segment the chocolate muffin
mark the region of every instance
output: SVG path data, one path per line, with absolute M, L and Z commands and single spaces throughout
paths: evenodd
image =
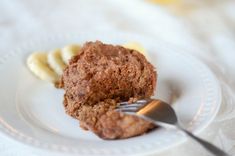
M 86 130 L 90 130 L 102 138 L 107 139 L 113 139 L 126 138 L 143 134 L 155 127 L 151 123 L 137 117 L 123 114 L 114 110 L 120 101 L 137 100 L 137 99 L 148 98 L 153 95 L 156 85 L 156 73 L 153 66 L 149 63 L 143 55 L 135 50 L 127 49 L 121 46 L 116 46 L 105 44 L 99 41 L 94 42 L 87 42 L 81 49 L 78 55 L 72 58 L 69 64 L 62 75 L 61 86 L 65 89 L 64 102 L 65 109 L 68 114 L 80 121 L 80 126 Z

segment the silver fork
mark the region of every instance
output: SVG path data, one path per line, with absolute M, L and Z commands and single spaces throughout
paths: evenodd
M 122 112 L 128 114 L 137 116 L 153 123 L 156 125 L 167 128 L 171 127 L 176 128 L 182 131 L 190 137 L 192 138 L 202 145 L 203 147 L 216 156 L 229 156 L 229 154 L 228 154 L 222 150 L 208 142 L 204 140 L 199 138 L 179 125 L 177 117 L 175 112 L 173 108 L 168 104 L 160 100 L 152 99 L 142 99 L 144 100 L 139 100 L 133 103 L 123 102 L 119 103 L 119 105 L 116 109 L 116 111 Z

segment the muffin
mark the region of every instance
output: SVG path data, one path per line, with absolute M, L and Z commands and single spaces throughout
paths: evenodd
M 61 81 L 61 87 L 65 89 L 64 100 L 64 106 L 67 114 L 79 120 L 82 128 L 92 131 L 100 137 L 104 139 L 118 139 L 127 138 L 143 134 L 148 131 L 154 128 L 153 124 L 137 117 L 114 111 L 119 102 L 149 98 L 153 95 L 156 85 L 157 74 L 154 68 L 146 59 L 142 54 L 137 51 L 119 46 L 104 44 L 99 41 L 95 42 L 87 42 L 80 50 L 79 54 L 71 59 L 68 66 L 64 70 Z

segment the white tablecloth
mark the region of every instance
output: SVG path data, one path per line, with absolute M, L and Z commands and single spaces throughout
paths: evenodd
M 172 6 L 161 6 L 154 5 L 142 0 L 101 0 L 97 1 L 93 0 L 72 0 L 68 1 L 62 0 L 44 0 L 39 1 L 33 0 L 0 0 L 0 57 L 31 38 L 36 38 L 44 35 L 60 33 L 75 32 L 127 32 L 159 38 L 183 49 L 196 56 L 202 60 L 214 71 L 221 83 L 223 92 L 223 103 L 219 113 L 213 122 L 200 136 L 210 141 L 232 154 L 235 155 L 235 63 L 235 1 L 229 0 L 220 1 L 212 0 L 192 0 L 182 4 L 176 4 Z M 45 156 L 60 155 L 57 153 L 53 153 L 36 149 L 30 147 L 11 140 L 1 134 L 0 137 L 0 156 L 23 156 L 27 155 L 34 156 Z M 205 156 L 210 155 L 197 144 L 189 139 L 188 142 L 159 154 L 159 156 L 199 156 Z

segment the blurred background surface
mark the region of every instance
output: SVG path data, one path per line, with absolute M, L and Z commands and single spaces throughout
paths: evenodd
M 20 45 L 32 39 L 55 34 L 77 33 L 81 32 L 104 33 L 132 33 L 160 39 L 199 58 L 211 68 L 218 78 L 221 84 L 223 92 L 223 103 L 220 112 L 215 120 L 200 136 L 212 142 L 235 156 L 235 93 L 235 0 L 101 0 L 97 1 L 93 0 L 52 0 L 48 1 L 44 0 L 39 1 L 35 0 L 0 0 L 0 57 Z M 22 156 L 26 155 L 37 156 L 41 155 L 45 156 L 58 155 L 53 153 L 49 153 L 28 147 L 12 141 L 0 135 L 0 156 Z M 177 147 L 159 154 L 159 156 L 199 156 L 205 156 L 209 155 L 202 148 L 190 140 L 188 142 Z

